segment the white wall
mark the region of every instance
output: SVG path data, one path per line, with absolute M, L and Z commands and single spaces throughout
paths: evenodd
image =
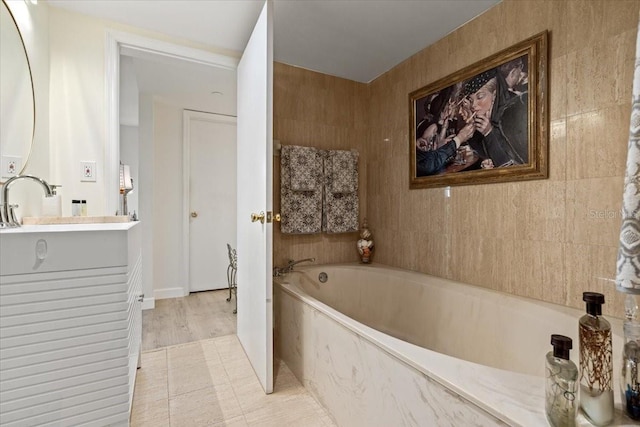
M 130 126 L 138 126 L 139 122 L 138 116 L 139 114 L 139 88 L 132 56 L 120 55 L 120 87 L 119 94 L 120 100 L 119 104 L 120 108 L 120 124 Z
M 49 6 L 50 76 L 51 80 L 50 101 L 51 110 L 50 119 L 51 170 L 55 183 L 64 185 L 63 215 L 70 215 L 70 199 L 87 198 L 89 215 L 113 214 L 105 211 L 105 201 L 103 171 L 106 150 L 105 71 L 105 37 L 108 29 L 123 31 L 202 50 L 229 55 L 229 51 L 173 38 L 144 30 L 71 12 Z M 79 179 L 81 160 L 95 160 L 97 165 L 97 183 L 81 183 Z
M 183 170 L 182 165 L 182 109 L 156 101 L 153 105 L 154 133 L 153 191 L 153 260 L 154 294 L 155 298 L 162 298 L 184 296 L 182 272 L 182 196 L 183 192 L 182 185 Z
M 120 159 L 122 163 L 129 166 L 132 180 L 133 180 L 134 190 L 128 194 L 127 199 L 128 210 L 131 215 L 134 211 L 138 214 L 139 208 L 139 196 L 140 192 L 139 169 L 139 130 L 138 126 L 130 126 L 120 125 Z
M 142 278 L 144 298 L 143 309 L 154 308 L 155 303 L 154 292 L 154 239 L 153 192 L 155 151 L 154 146 L 154 121 L 153 100 L 150 95 L 139 94 L 139 126 L 138 130 L 139 146 L 139 207 L 138 216 L 141 221 L 142 251 Z
M 114 214 L 104 212 L 103 175 L 105 145 L 105 112 L 104 49 L 104 25 L 96 25 L 96 20 L 86 19 L 79 19 L 78 15 L 67 13 L 55 8 L 50 8 L 50 78 L 51 82 L 50 97 L 51 104 L 50 121 L 51 154 L 53 179 L 64 186 L 63 209 L 63 216 L 71 216 L 71 199 L 86 199 L 88 206 L 88 215 Z M 81 182 L 80 161 L 96 161 L 96 182 Z
M 34 85 L 36 114 L 34 139 L 31 156 L 24 173 L 32 174 L 43 178 L 54 185 L 58 183 L 51 180 L 50 172 L 49 139 L 49 13 L 48 7 L 21 2 L 7 2 L 9 8 L 12 12 L 19 26 L 26 48 L 30 63 Z M 23 182 L 15 182 L 11 187 L 10 202 L 19 204 L 18 215 L 23 216 L 33 216 L 39 214 L 41 209 L 41 199 L 44 194 L 38 184 Z

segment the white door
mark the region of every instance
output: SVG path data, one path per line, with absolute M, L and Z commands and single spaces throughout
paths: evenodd
M 229 262 L 227 243 L 236 248 L 236 223 L 237 217 L 236 186 L 236 117 L 189 111 L 184 111 L 184 149 L 188 151 L 189 219 L 189 292 L 228 288 L 227 269 Z
M 238 66 L 238 194 L 238 253 L 237 293 L 238 301 L 237 324 L 237 335 L 266 393 L 273 392 L 273 342 L 272 319 L 272 223 L 251 222 L 251 214 L 272 211 L 272 124 L 273 120 L 272 103 L 273 63 L 272 2 L 267 0 L 258 20 Z

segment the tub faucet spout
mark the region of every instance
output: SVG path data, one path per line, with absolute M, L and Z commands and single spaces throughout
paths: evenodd
M 287 265 L 284 267 L 275 267 L 273 272 L 273 276 L 278 277 L 284 274 L 290 273 L 295 265 L 305 262 L 311 262 L 311 263 L 315 262 L 315 258 L 306 258 L 308 259 L 297 260 L 299 261 L 289 260 Z

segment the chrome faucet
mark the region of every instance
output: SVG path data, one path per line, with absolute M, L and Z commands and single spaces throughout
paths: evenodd
M 12 183 L 20 179 L 28 179 L 36 181 L 43 187 L 46 197 L 51 197 L 53 193 L 52 187 L 44 180 L 32 175 L 17 175 L 7 180 L 1 187 L 1 192 L 2 196 L 0 208 L 0 229 L 7 228 L 20 227 L 20 223 L 16 218 L 14 210 L 17 206 L 9 204 L 9 188 Z
M 303 262 L 311 262 L 311 263 L 315 262 L 315 258 L 306 258 L 308 259 L 297 260 L 299 261 L 289 260 L 287 265 L 284 267 L 275 267 L 273 271 L 273 277 L 278 277 L 284 274 L 290 273 L 293 269 L 294 266 Z

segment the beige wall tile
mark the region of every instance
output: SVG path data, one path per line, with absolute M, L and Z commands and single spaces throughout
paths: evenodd
M 624 175 L 626 162 L 629 131 L 628 126 L 611 126 L 612 123 L 623 123 L 630 120 L 631 106 L 629 102 L 628 105 L 617 105 L 609 108 L 578 114 L 567 119 L 567 179 L 571 180 L 589 178 L 619 176 Z
M 549 60 L 549 70 L 548 91 L 547 95 L 549 104 L 549 116 L 551 121 L 565 118 L 567 113 L 567 55 L 557 56 Z
M 509 265 L 509 286 L 504 290 L 518 295 L 564 305 L 566 298 L 565 279 L 563 274 L 564 270 L 564 243 L 557 241 L 544 241 L 516 240 L 513 245 L 513 252 L 505 255 L 505 260 Z
M 277 68 L 276 79 L 282 74 L 276 118 L 277 133 L 292 141 L 299 138 L 307 143 L 332 138 L 340 144 L 358 144 L 367 176 L 362 178 L 366 214 L 376 242 L 375 261 L 542 300 L 575 306 L 575 294 L 582 292 L 584 277 L 575 271 L 577 264 L 572 258 L 578 251 L 591 259 L 602 248 L 612 251 L 617 241 L 628 128 L 636 32 L 640 0 L 504 0 L 496 6 L 410 58 L 367 85 L 355 85 L 284 65 Z M 549 80 L 548 101 L 549 151 L 549 179 L 452 188 L 452 198 L 444 200 L 442 189 L 409 190 L 409 93 L 542 31 L 549 30 Z M 277 252 L 308 256 L 323 250 L 322 260 L 351 261 L 353 237 L 278 237 Z M 310 101 L 294 99 L 299 95 L 292 87 L 310 85 L 302 94 L 323 100 L 331 112 L 314 111 Z M 597 268 L 615 270 L 615 257 L 606 257 Z M 361 97 L 361 101 L 350 102 L 339 94 L 329 94 L 335 90 Z M 349 105 L 355 114 L 339 114 L 339 101 Z M 619 306 L 617 296 L 612 295 L 612 310 Z M 352 116 L 358 124 L 347 125 Z
M 550 122 L 548 163 L 549 165 L 549 180 L 554 181 L 558 181 L 565 182 L 567 174 L 566 172 L 567 166 L 567 126 L 565 118 L 556 120 Z
M 627 32 L 610 36 L 604 39 L 599 39 L 592 44 L 584 43 L 581 48 L 570 52 L 567 57 L 567 115 L 573 115 L 606 108 L 618 103 L 629 102 L 630 94 L 635 51 L 634 31 Z
M 569 51 L 582 49 L 586 45 L 592 45 L 603 39 L 637 27 L 638 21 L 638 12 L 640 8 L 640 2 L 636 0 L 585 0 L 579 1 L 573 0 L 566 2 L 568 8 L 565 22 L 567 29 Z
M 368 135 L 368 128 L 364 122 L 369 113 L 367 101 L 369 89 L 366 85 L 282 64 L 276 63 L 274 67 L 274 138 L 284 145 L 288 144 L 317 147 L 323 149 L 357 149 L 361 156 L 361 180 L 366 178 L 367 165 L 364 153 Z M 281 265 L 289 259 L 297 259 L 315 257 L 318 263 L 357 261 L 357 255 L 351 247 L 357 239 L 357 233 L 328 236 L 323 234 L 309 236 L 281 235 L 278 225 L 274 225 L 274 264 Z M 274 158 L 274 209 L 279 210 L 280 205 L 279 156 Z M 361 217 L 366 216 L 367 194 L 366 181 L 362 181 L 360 192 L 360 209 Z
M 543 180 L 508 184 L 508 198 L 515 209 L 515 236 L 516 240 L 533 241 L 548 241 L 563 242 L 565 238 L 565 214 L 566 184 L 562 182 Z
M 566 233 L 566 242 L 577 244 L 616 246 L 618 241 L 621 222 L 621 214 L 623 182 L 623 177 L 614 177 L 612 178 L 597 178 L 572 181 L 567 181 Z
M 615 284 L 608 279 L 615 279 L 616 267 L 617 248 L 608 246 L 584 245 L 578 245 L 567 243 L 564 248 L 565 254 L 565 268 L 568 284 L 566 305 L 585 310 L 585 304 L 582 300 L 582 292 L 598 292 L 605 295 L 605 304 L 603 308 L 603 314 L 622 318 L 624 314 L 624 294 L 615 291 Z
M 568 1 L 565 25 L 567 26 L 567 46 L 569 51 L 579 50 L 587 46 L 595 44 L 604 37 L 603 26 L 603 19 L 605 12 L 607 0 L 592 0 L 588 1 Z
M 491 185 L 482 185 L 455 187 L 451 189 L 451 225 L 453 233 L 473 237 L 485 236 L 494 239 L 513 239 L 516 234 L 516 206 L 510 195 L 510 184 L 495 184 Z

